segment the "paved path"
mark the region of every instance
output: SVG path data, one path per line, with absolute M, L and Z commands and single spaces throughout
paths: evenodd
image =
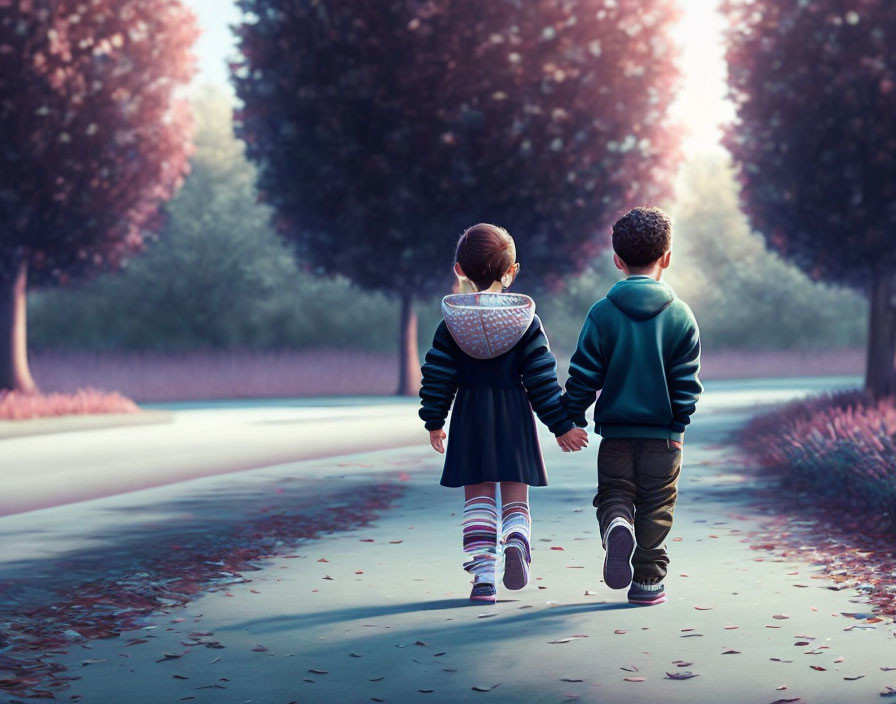
M 126 417 L 125 424 L 98 430 L 69 430 L 72 423 L 82 424 L 81 418 L 57 421 L 61 434 L 46 434 L 54 420 L 25 421 L 23 431 L 37 434 L 13 437 L 15 422 L 0 423 L 0 516 L 51 507 L 195 479 L 298 460 L 410 445 L 419 441 L 420 423 L 415 414 L 415 402 L 391 399 L 374 403 L 368 398 L 352 404 L 350 399 L 314 406 L 302 401 L 262 404 L 212 404 L 204 409 L 182 404 L 170 412 L 154 409 L 148 415 L 155 422 L 136 424 Z
M 523 592 L 501 594 L 501 603 L 492 607 L 469 605 L 467 575 L 460 570 L 459 492 L 438 487 L 439 458 L 425 448 L 401 449 L 270 467 L 0 520 L 5 556 L 0 555 L 0 571 L 12 567 L 11 551 L 26 544 L 48 556 L 76 548 L 55 543 L 66 527 L 78 550 L 105 550 L 117 541 L 112 522 L 126 504 L 134 510 L 127 529 L 134 533 L 164 522 L 168 534 L 195 518 L 171 509 L 173 498 L 260 489 L 288 478 L 304 481 L 316 491 L 373 471 L 407 489 L 394 507 L 369 528 L 324 536 L 262 563 L 262 570 L 245 574 L 252 582 L 231 585 L 148 620 L 145 629 L 75 647 L 59 659 L 78 677 L 70 691 L 84 702 L 213 702 L 217 703 L 360 702 L 693 702 L 770 703 L 778 700 L 838 704 L 880 700 L 879 693 L 896 682 L 896 659 L 893 624 L 846 617 L 864 608 L 856 594 L 826 589 L 827 581 L 813 579 L 812 565 L 781 559 L 749 544 L 762 519 L 748 508 L 754 479 L 729 456 L 724 440 L 747 416 L 743 406 L 799 393 L 804 388 L 731 385 L 708 393 L 685 448 L 685 470 L 671 543 L 670 603 L 647 609 L 632 608 L 600 582 L 600 551 L 590 499 L 593 493 L 595 448 L 567 456 L 543 438 L 552 486 L 533 492 L 534 542 L 533 584 Z M 685 681 L 667 678 L 687 672 L 698 675 Z M 191 514 L 201 510 L 200 501 L 191 501 Z M 212 639 L 224 648 L 203 647 Z

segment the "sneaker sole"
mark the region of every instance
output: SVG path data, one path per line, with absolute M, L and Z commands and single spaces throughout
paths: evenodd
M 496 603 L 496 596 L 471 596 L 469 601 L 480 602 Z
M 528 567 L 520 549 L 516 548 L 507 548 L 504 553 L 504 561 L 505 559 L 503 582 L 504 586 L 509 590 L 522 590 L 528 583 Z
M 632 532 L 622 526 L 616 526 L 608 535 L 606 543 L 606 551 L 603 570 L 603 578 L 607 586 L 613 589 L 622 589 L 630 587 L 633 577 L 633 570 L 631 562 L 635 547 L 635 541 Z
M 634 605 L 641 606 L 649 606 L 661 604 L 667 602 L 667 598 L 665 594 L 657 598 L 650 600 L 643 600 L 629 599 L 629 603 Z

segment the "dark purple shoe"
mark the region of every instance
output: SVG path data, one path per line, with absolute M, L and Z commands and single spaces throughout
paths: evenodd
M 631 584 L 633 577 L 632 558 L 636 543 L 633 529 L 630 523 L 623 518 L 617 517 L 612 520 L 608 528 L 604 539 L 605 557 L 603 569 L 604 582 L 612 589 L 625 589 Z
M 529 576 L 529 566 L 531 562 L 531 556 L 529 543 L 521 533 L 511 533 L 506 540 L 504 547 L 504 569 L 503 584 L 509 590 L 521 590 L 528 584 Z
M 470 596 L 471 601 L 479 602 L 496 603 L 496 589 L 493 583 L 480 582 L 473 585 L 473 586 Z

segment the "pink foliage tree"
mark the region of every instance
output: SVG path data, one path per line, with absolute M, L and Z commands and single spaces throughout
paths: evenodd
M 192 47 L 198 34 L 193 16 L 179 0 L 0 0 L 0 273 L 0 389 L 36 390 L 27 363 L 25 297 L 27 285 L 63 283 L 69 278 L 116 266 L 127 254 L 141 249 L 145 229 L 152 226 L 160 205 L 178 188 L 187 170 L 190 151 L 191 121 L 188 105 L 175 94 L 194 74 Z
M 896 3 L 887 0 L 726 0 L 722 6 L 730 21 L 728 54 L 730 92 L 737 109 L 737 120 L 728 131 L 726 142 L 738 167 L 742 186 L 742 203 L 754 227 L 764 235 L 769 244 L 813 276 L 858 286 L 869 291 L 870 313 L 866 388 L 876 394 L 895 393 L 894 362 L 896 351 L 896 135 L 896 53 L 892 40 L 896 27 Z
M 246 21 L 237 29 L 243 57 L 234 67 L 234 82 L 245 107 L 237 113 L 237 131 L 260 170 L 259 185 L 265 199 L 274 206 L 280 231 L 296 242 L 300 258 L 322 274 L 343 274 L 362 287 L 390 292 L 402 301 L 400 394 L 415 393 L 419 373 L 413 300 L 445 289 L 454 239 L 464 227 L 485 219 L 506 226 L 517 240 L 524 271 L 521 283 L 551 284 L 582 269 L 607 242 L 608 220 L 623 209 L 666 196 L 678 150 L 678 131 L 667 117 L 677 82 L 676 51 L 668 31 L 678 17 L 675 0 L 402 0 L 361 4 L 351 0 L 238 0 Z

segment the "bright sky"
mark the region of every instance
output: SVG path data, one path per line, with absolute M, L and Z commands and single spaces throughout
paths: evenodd
M 722 37 L 723 21 L 717 11 L 719 0 L 678 0 L 684 8 L 684 17 L 677 29 L 676 36 L 683 49 L 681 60 L 684 73 L 682 91 L 674 107 L 675 116 L 688 127 L 689 133 L 684 145 L 686 156 L 719 151 L 720 124 L 730 120 L 733 113 L 731 105 L 725 98 L 725 70 Z M 198 15 L 202 35 L 197 46 L 199 72 L 195 84 L 211 83 L 232 92 L 229 81 L 227 62 L 235 50 L 235 41 L 229 27 L 239 22 L 240 14 L 233 0 L 185 0 Z

